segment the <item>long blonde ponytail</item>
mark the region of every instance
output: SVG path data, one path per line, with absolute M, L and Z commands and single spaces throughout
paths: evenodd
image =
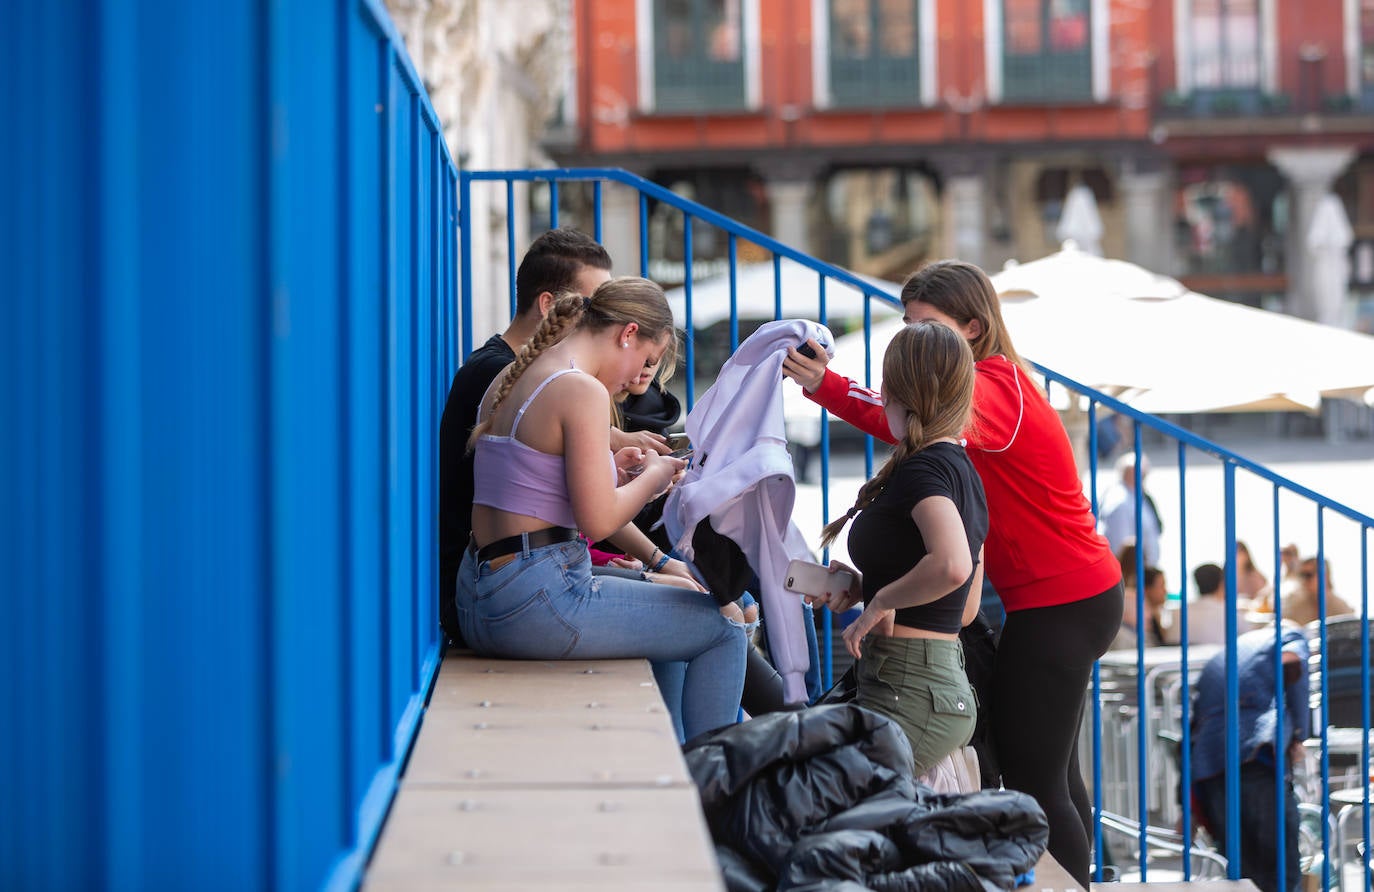
M 972 349 L 959 333 L 938 322 L 921 322 L 901 328 L 887 347 L 883 363 L 883 387 L 887 400 L 907 410 L 905 429 L 891 456 L 875 476 L 861 488 L 854 504 L 845 514 L 825 526 L 822 532 L 821 547 L 829 547 L 850 520 L 875 500 L 897 468 L 906 460 L 937 440 L 958 437 L 968 424 L 971 411 L 975 371 Z

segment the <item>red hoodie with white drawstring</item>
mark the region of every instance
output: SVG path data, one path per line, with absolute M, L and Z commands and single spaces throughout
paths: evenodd
M 1105 538 L 1096 532 L 1091 506 L 1084 494 L 1068 436 L 1054 408 L 1017 365 L 1000 354 L 976 362 L 972 418 L 964 434 L 967 453 L 983 481 L 989 515 L 989 529 L 985 545 L 986 573 L 1008 611 L 1064 604 L 1093 597 L 1120 581 L 1120 567 Z M 857 428 L 889 443 L 893 441 L 878 393 L 827 369 L 820 387 L 807 397 Z

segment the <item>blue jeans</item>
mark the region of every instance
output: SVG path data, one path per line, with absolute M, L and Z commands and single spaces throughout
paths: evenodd
M 820 652 L 813 608 L 803 602 L 804 620 L 809 660 L 809 666 L 805 674 L 804 678 L 807 691 L 808 703 L 813 703 L 825 692 L 820 657 Z
M 742 628 L 721 616 L 712 597 L 697 591 L 611 576 L 593 576 L 585 542 L 575 541 L 525 550 L 494 570 L 489 562 L 478 562 L 470 549 L 465 554 L 458 575 L 456 602 L 459 623 L 466 641 L 479 654 L 511 658 L 587 660 L 644 657 L 656 665 L 680 660 L 686 664 L 680 715 L 683 732 L 689 737 L 736 722 L 743 683 L 746 641 Z
M 1275 791 L 1276 781 L 1274 768 L 1254 761 L 1242 764 L 1240 774 L 1240 846 L 1241 874 L 1254 882 L 1261 892 L 1293 892 L 1300 887 L 1299 842 L 1299 823 L 1301 819 L 1291 781 L 1291 772 L 1286 772 L 1284 801 L 1285 819 L 1285 876 L 1281 882 L 1276 872 L 1278 847 Z M 1194 782 L 1194 788 L 1203 823 L 1211 830 L 1221 852 L 1225 854 L 1227 846 L 1225 779 L 1224 775 Z

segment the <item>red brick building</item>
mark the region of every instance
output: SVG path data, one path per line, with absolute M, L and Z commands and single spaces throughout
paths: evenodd
M 1349 322 L 1374 284 L 1374 0 L 576 0 L 575 88 L 564 104 L 566 125 L 548 147 L 560 165 L 622 165 L 835 262 L 875 275 L 899 276 L 927 257 L 958 255 L 995 269 L 1009 258 L 1030 259 L 1054 250 L 1060 210 L 1071 186 L 1091 186 L 1102 217 L 1104 252 L 1178 275 L 1205 292 L 1329 319 L 1333 310 L 1316 306 L 1305 285 L 1303 235 L 1318 198 L 1334 189 L 1355 228 L 1351 302 L 1339 310 Z M 610 203 L 608 237 L 633 238 L 638 210 Z M 655 256 L 673 256 L 673 220 L 654 220 Z M 695 245 L 699 260 L 725 250 L 707 235 Z

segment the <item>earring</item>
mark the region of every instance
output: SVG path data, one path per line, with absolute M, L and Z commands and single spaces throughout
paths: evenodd
M 628 348 L 628 341 L 623 341 L 622 344 L 622 348 Z

